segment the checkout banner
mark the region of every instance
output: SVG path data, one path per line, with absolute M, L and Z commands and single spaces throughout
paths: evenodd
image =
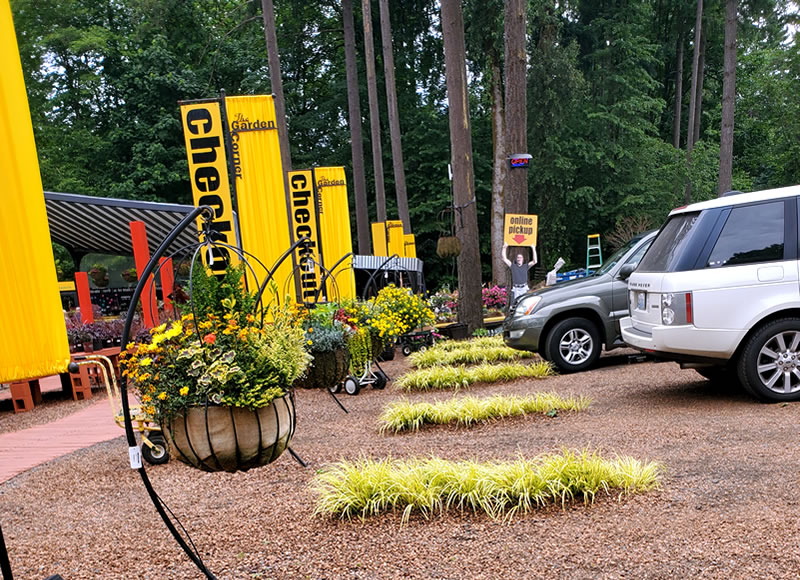
M 300 301 L 306 304 L 325 300 L 327 296 L 324 287 L 318 295 L 317 289 L 324 274 L 321 267 L 323 261 L 320 241 L 318 204 L 314 189 L 313 174 L 311 170 L 288 172 L 289 192 L 289 203 L 288 208 L 289 222 L 293 239 L 302 243 L 295 249 L 295 259 L 297 266 L 294 277 L 299 277 L 300 283 Z
M 286 217 L 288 204 L 283 173 L 273 97 L 262 95 L 252 96 L 234 96 L 225 98 L 230 144 L 230 163 L 237 203 L 242 249 L 256 257 L 263 267 L 259 268 L 257 260 L 250 259 L 261 281 L 266 273 L 265 268 L 270 269 L 293 242 Z M 274 278 L 281 303 L 286 293 L 295 297 L 297 279 L 292 280 L 293 262 L 288 258 L 275 273 Z M 254 288 L 252 274 L 248 273 L 248 288 Z
M 319 217 L 321 246 L 324 250 L 323 264 L 331 273 L 326 282 L 327 296 L 331 299 L 351 299 L 356 298 L 354 278 L 352 267 L 352 237 L 346 179 L 344 167 L 315 167 L 313 171 Z
M 207 205 L 213 208 L 215 215 L 211 226 L 222 235 L 221 242 L 234 247 L 238 247 L 233 202 L 231 196 L 223 126 L 219 101 L 206 101 L 180 105 L 187 154 L 191 186 L 195 206 Z M 212 261 L 206 252 L 201 252 L 204 262 L 214 274 L 224 274 L 227 263 L 238 264 L 239 260 L 237 254 L 222 247 L 215 247 Z M 198 218 L 198 230 L 202 225 L 202 218 Z

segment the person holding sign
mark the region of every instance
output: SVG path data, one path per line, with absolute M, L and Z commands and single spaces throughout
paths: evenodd
M 528 292 L 528 270 L 538 262 L 535 244 L 531 244 L 532 258 L 530 262 L 525 263 L 522 253 L 517 253 L 513 264 L 507 256 L 508 244 L 507 242 L 503 244 L 502 256 L 502 260 L 511 269 L 512 293 L 512 298 L 511 303 L 515 302 L 518 297 Z
M 512 293 L 511 298 L 511 304 L 520 296 L 528 291 L 528 270 L 537 263 L 536 245 L 538 225 L 538 215 L 506 214 L 504 222 L 504 243 L 501 256 L 502 260 L 511 270 Z M 532 260 L 526 264 L 522 253 L 516 253 L 514 264 L 507 256 L 509 245 L 519 247 L 530 246 L 532 251 Z

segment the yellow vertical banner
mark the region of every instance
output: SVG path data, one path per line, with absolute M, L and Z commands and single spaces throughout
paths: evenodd
M 377 222 L 371 223 L 371 227 L 373 250 L 373 255 L 378 256 L 388 256 L 387 238 L 386 231 L 386 226 L 385 222 Z
M 288 172 L 289 192 L 289 219 L 291 234 L 295 241 L 301 242 L 294 252 L 296 265 L 295 277 L 299 276 L 300 284 L 298 301 L 307 304 L 325 300 L 326 293 L 324 288 L 318 291 L 323 275 L 322 269 L 323 259 L 320 242 L 317 198 L 314 191 L 313 171 L 309 170 Z
M 416 253 L 415 238 L 414 234 L 405 234 L 404 239 L 405 257 L 413 258 L 417 257 Z
M 292 244 L 287 215 L 287 203 L 273 97 L 264 95 L 226 97 L 225 101 L 230 139 L 231 165 L 236 194 L 242 249 L 251 254 L 269 270 Z M 280 300 L 287 294 L 293 297 L 296 293 L 292 276 L 293 264 L 291 259 L 286 259 L 276 272 L 273 279 L 277 286 Z M 249 259 L 258 272 L 257 261 Z
M 405 241 L 402 221 L 398 220 L 390 220 L 386 222 L 387 242 L 387 248 L 389 256 L 396 254 L 399 257 L 405 257 Z
M 188 104 L 181 104 L 180 109 L 186 147 L 192 193 L 195 206 L 207 205 L 213 208 L 215 215 L 211 226 L 222 235 L 221 242 L 234 247 L 238 246 L 233 213 L 234 209 L 231 195 L 223 125 L 219 101 L 207 101 Z M 209 264 L 207 255 L 203 251 L 203 260 L 213 273 L 223 273 L 228 262 L 234 265 L 240 263 L 237 254 L 223 247 L 216 247 L 214 251 L 214 263 Z M 198 220 L 199 228 L 202 220 Z
M 351 255 L 345 258 L 348 254 L 352 254 L 352 237 L 345 171 L 343 167 L 318 167 L 313 170 L 319 213 L 319 220 L 323 253 L 323 264 L 331 273 L 326 283 L 328 300 L 356 298 Z
M 49 375 L 65 371 L 70 360 L 69 350 L 59 293 L 35 143 L 10 6 L 8 2 L 0 2 L 0 52 L 3 64 L 0 74 L 0 171 L 3 177 L 3 210 L 0 215 L 0 318 L 3 327 L 0 333 L 0 382 L 10 382 Z

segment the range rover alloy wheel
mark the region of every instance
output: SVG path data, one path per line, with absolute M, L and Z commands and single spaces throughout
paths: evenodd
M 784 318 L 767 323 L 751 336 L 744 349 L 738 365 L 739 376 L 744 387 L 754 396 L 764 401 L 774 402 L 800 400 L 800 318 Z
M 560 372 L 567 373 L 583 371 L 594 365 L 600 355 L 601 345 L 598 331 L 592 322 L 584 318 L 575 317 L 566 319 L 556 324 L 548 335 L 545 352 L 547 360 L 553 363 Z

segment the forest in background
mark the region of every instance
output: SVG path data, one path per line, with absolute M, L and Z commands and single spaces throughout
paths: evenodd
M 705 1 L 701 36 L 694 38 L 696 2 L 530 0 L 527 4 L 527 145 L 532 158 L 528 176 L 528 211 L 539 215 L 539 259 L 548 269 L 560 255 L 575 267 L 583 265 L 587 233 L 600 233 L 604 238 L 631 223 L 659 226 L 671 208 L 684 204 L 685 183 L 692 181 L 691 201 L 716 197 L 719 165 L 725 10 L 722 0 Z M 230 95 L 271 93 L 260 1 L 115 0 L 11 0 L 45 189 L 71 193 L 191 204 L 187 165 L 177 101 L 216 96 L 221 89 Z M 389 0 L 395 74 L 410 218 L 429 287 L 455 286 L 455 261 L 436 256 L 436 240 L 447 225 L 438 214 L 454 203 L 447 170 L 451 155 L 440 4 L 430 0 Z M 740 0 L 738 7 L 736 106 L 733 158 L 733 189 L 753 190 L 800 184 L 800 49 L 796 35 L 797 5 L 787 2 Z M 275 18 L 293 166 L 344 165 L 352 195 L 352 166 L 341 2 L 275 0 Z M 504 51 L 503 0 L 465 0 L 463 7 L 480 249 L 484 281 L 491 280 L 490 223 L 493 163 L 493 82 L 502 81 Z M 376 221 L 361 5 L 353 6 L 370 221 Z M 375 51 L 388 217 L 397 220 L 381 49 Z M 693 48 L 696 39 L 700 53 L 694 147 L 690 163 L 686 156 Z M 371 11 L 375 46 L 381 47 L 377 0 Z M 355 247 L 355 203 L 350 199 Z

